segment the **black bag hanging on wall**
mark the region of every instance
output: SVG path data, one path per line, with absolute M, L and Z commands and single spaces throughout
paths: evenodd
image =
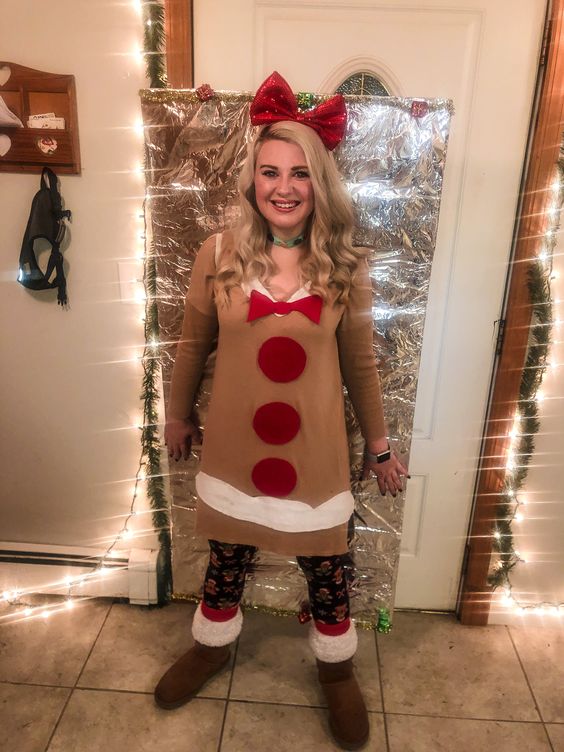
M 62 199 L 58 189 L 57 175 L 46 166 L 41 173 L 40 189 L 34 196 L 20 254 L 18 280 L 25 287 L 35 290 L 58 288 L 57 303 L 63 306 L 67 304 L 66 283 L 63 268 L 63 259 L 60 248 L 66 229 L 64 219 L 72 217 L 70 210 L 62 210 Z M 45 239 L 51 244 L 51 251 L 45 275 L 38 265 L 34 249 L 35 239 Z M 54 271 L 55 273 L 54 281 L 49 280 Z

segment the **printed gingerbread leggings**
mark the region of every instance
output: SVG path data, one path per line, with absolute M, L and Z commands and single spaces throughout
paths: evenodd
M 349 602 L 348 591 L 342 555 L 324 556 L 297 557 L 297 561 L 306 578 L 309 591 L 311 612 L 316 623 L 336 626 L 349 618 Z M 257 549 L 250 545 L 228 544 L 210 539 L 210 558 L 204 584 L 203 604 L 212 609 L 230 611 L 238 605 L 242 597 L 248 568 Z

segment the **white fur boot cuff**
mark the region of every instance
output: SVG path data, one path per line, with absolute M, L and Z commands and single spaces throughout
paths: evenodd
M 201 605 L 197 606 L 192 625 L 192 635 L 197 642 L 210 647 L 218 647 L 226 645 L 236 640 L 242 630 L 243 616 L 240 607 L 235 616 L 227 621 L 220 622 L 211 620 L 205 617 L 201 610 Z
M 336 663 L 347 660 L 353 656 L 357 650 L 358 640 L 355 626 L 352 621 L 348 630 L 344 634 L 336 636 L 324 635 L 315 627 L 315 622 L 312 623 L 309 634 L 309 640 L 310 646 L 316 658 L 327 663 Z

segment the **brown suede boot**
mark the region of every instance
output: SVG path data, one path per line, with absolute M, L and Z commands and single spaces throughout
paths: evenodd
M 336 663 L 326 663 L 317 659 L 319 680 L 328 704 L 330 729 L 335 740 L 344 750 L 355 750 L 361 748 L 369 739 L 369 722 L 367 710 L 362 696 L 360 688 L 354 675 L 352 659 Z
M 221 670 L 230 659 L 230 646 L 212 647 L 195 642 L 194 646 L 173 664 L 158 682 L 154 692 L 155 701 L 159 707 L 166 709 L 173 709 L 179 707 L 190 700 L 201 688 L 206 682 Z

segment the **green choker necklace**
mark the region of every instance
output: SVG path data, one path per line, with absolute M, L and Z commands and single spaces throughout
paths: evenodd
M 302 243 L 304 239 L 304 234 L 301 234 L 295 237 L 288 240 L 284 240 L 275 236 L 269 232 L 267 237 L 269 241 L 276 245 L 288 248 L 292 248 Z

